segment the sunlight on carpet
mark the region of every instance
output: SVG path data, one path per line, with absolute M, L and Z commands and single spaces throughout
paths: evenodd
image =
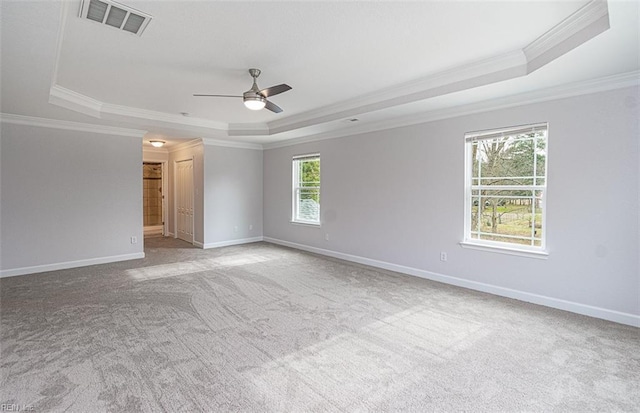
M 399 393 L 424 379 L 425 372 L 415 368 L 416 359 L 423 363 L 428 360 L 431 367 L 449 362 L 461 353 L 481 343 L 492 333 L 484 324 L 431 310 L 424 306 L 418 305 L 369 324 L 352 333 L 343 333 L 306 347 L 264 364 L 260 370 L 246 371 L 245 376 L 264 394 L 276 394 L 271 407 L 276 410 L 283 408 L 281 399 L 305 397 L 311 403 L 338 397 L 342 406 L 357 405 L 363 398 L 369 400 L 383 399 L 389 393 Z M 291 373 L 297 373 L 303 380 L 292 380 Z M 381 394 L 379 388 L 385 388 L 385 393 Z M 370 389 L 364 395 L 362 389 Z
M 260 263 L 272 260 L 274 258 L 253 254 L 245 254 L 247 253 L 230 256 L 226 256 L 214 258 L 166 264 L 125 270 L 125 273 L 134 280 L 141 281 L 173 277 L 181 275 L 192 274 L 223 267 L 235 267 Z

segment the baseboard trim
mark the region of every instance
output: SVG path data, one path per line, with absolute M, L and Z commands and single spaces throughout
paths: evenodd
M 207 249 L 229 246 L 245 244 L 263 241 L 264 238 L 261 236 L 255 237 L 249 238 L 239 239 L 209 243 L 202 244 L 198 245 L 200 248 Z
M 43 272 L 60 270 L 88 266 L 137 259 L 141 259 L 145 257 L 144 251 L 139 253 L 127 254 L 112 256 L 64 262 L 34 266 L 17 268 L 4 270 L 0 270 L 0 278 L 39 273 Z
M 483 292 L 566 311 L 636 327 L 640 327 L 640 316 L 608 309 L 555 298 L 474 281 L 391 263 L 305 245 L 268 237 L 263 237 L 263 241 L 327 256 L 409 275 Z

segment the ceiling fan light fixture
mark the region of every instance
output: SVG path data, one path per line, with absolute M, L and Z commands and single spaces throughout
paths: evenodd
M 264 108 L 266 104 L 266 100 L 264 97 L 260 96 L 257 96 L 253 97 L 245 97 L 244 100 L 244 104 L 248 109 L 253 110 L 260 110 Z
M 166 141 L 156 140 L 151 140 L 149 141 L 151 145 L 157 148 L 164 146 L 165 142 Z
M 269 100 L 270 97 L 277 95 L 292 89 L 288 84 L 280 84 L 264 89 L 260 89 L 257 84 L 257 78 L 260 74 L 262 72 L 258 69 L 253 68 L 248 70 L 253 79 L 253 83 L 251 89 L 243 93 L 242 96 L 216 94 L 194 94 L 194 96 L 213 97 L 230 97 L 234 98 L 238 97 L 242 97 L 245 107 L 251 110 L 257 111 L 262 109 L 266 109 L 274 113 L 280 113 L 284 110 Z

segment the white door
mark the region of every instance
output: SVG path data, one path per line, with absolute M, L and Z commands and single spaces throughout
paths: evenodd
M 193 244 L 193 218 L 194 214 L 193 207 L 194 203 L 193 160 L 184 160 L 176 163 L 176 185 L 175 189 L 176 197 L 177 229 L 176 227 L 177 237 Z

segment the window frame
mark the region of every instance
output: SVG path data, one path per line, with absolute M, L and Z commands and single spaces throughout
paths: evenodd
M 308 186 L 300 186 L 299 177 L 300 167 L 299 169 L 300 162 L 314 160 L 321 161 L 320 153 L 310 153 L 308 154 L 292 156 L 292 194 L 291 223 L 321 227 L 321 204 L 320 200 L 321 194 L 321 178 L 322 170 L 320 167 L 320 180 L 317 186 L 310 187 Z M 302 188 L 313 189 L 317 190 L 318 196 L 318 221 L 307 220 L 299 218 L 300 193 Z
M 516 126 L 490 130 L 465 133 L 464 140 L 465 155 L 464 160 L 464 233 L 460 245 L 465 248 L 535 258 L 546 259 L 549 255 L 546 242 L 548 229 L 547 224 L 547 208 L 549 149 L 549 123 L 536 123 L 536 124 Z M 541 215 L 541 229 L 540 246 L 529 245 L 476 238 L 472 238 L 472 230 L 471 225 L 472 221 L 473 189 L 482 190 L 480 179 L 477 185 L 472 185 L 473 175 L 473 143 L 482 140 L 487 140 L 541 130 L 545 130 L 545 159 L 543 176 L 539 176 L 536 169 L 537 165 L 534 160 L 534 180 L 531 185 L 495 185 L 496 190 L 532 190 L 531 198 L 535 199 L 537 191 L 541 191 L 540 207 L 542 211 Z M 545 180 L 541 186 L 535 179 L 541 177 Z M 532 231 L 535 227 L 535 219 L 534 221 Z

